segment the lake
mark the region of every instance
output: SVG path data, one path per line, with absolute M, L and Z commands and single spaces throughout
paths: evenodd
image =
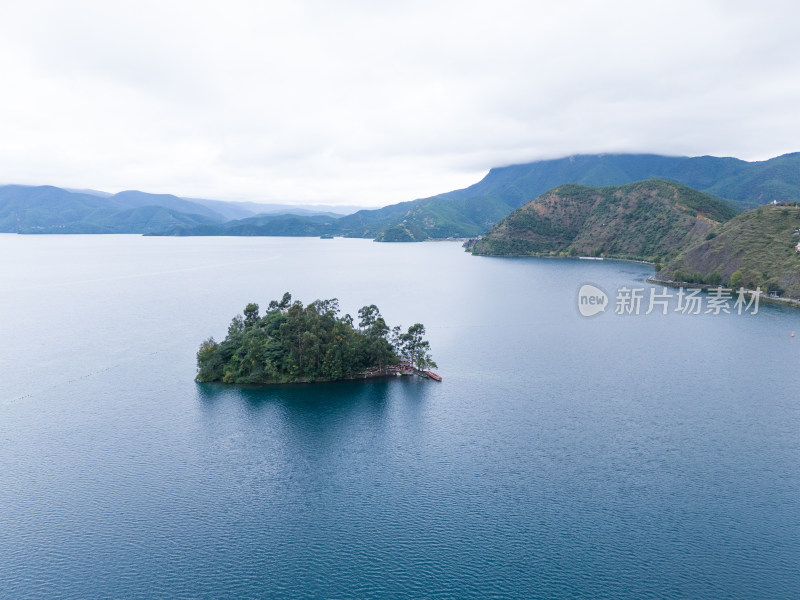
M 756 314 L 680 314 L 671 298 L 667 313 L 614 314 L 620 288 L 649 290 L 647 265 L 605 261 L 485 258 L 469 256 L 458 243 L 380 244 L 365 240 L 270 238 L 150 238 L 135 236 L 0 236 L 0 598 L 791 598 L 800 590 L 800 311 L 762 304 Z M 424 323 L 443 383 L 413 378 L 265 388 L 195 384 L 195 352 L 206 337 L 224 338 L 229 321 L 250 301 L 265 306 L 288 290 L 302 302 L 337 297 L 344 313 L 374 302 L 390 325 Z M 588 282 L 609 293 L 609 309 L 589 319 L 578 313 L 577 290 Z

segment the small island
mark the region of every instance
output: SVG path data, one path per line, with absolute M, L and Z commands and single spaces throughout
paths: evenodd
M 425 327 L 417 322 L 405 332 L 399 327 L 389 328 L 376 305 L 363 306 L 358 312 L 359 321 L 357 327 L 349 314 L 339 317 L 338 299 L 316 300 L 305 306 L 286 292 L 280 301 L 270 301 L 265 316 L 259 316 L 259 306 L 253 302 L 247 305 L 242 314 L 233 318 L 224 341 L 218 343 L 212 337 L 202 343 L 197 353 L 197 382 L 220 382 L 232 384 L 273 384 L 322 382 L 386 376 L 421 375 L 440 381 L 441 377 L 429 370 L 437 366 L 431 357 L 429 342 L 424 339 Z

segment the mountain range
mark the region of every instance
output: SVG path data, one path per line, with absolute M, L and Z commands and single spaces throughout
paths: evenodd
M 800 199 L 800 153 L 793 153 L 758 162 L 708 156 L 696 157 L 677 157 L 647 154 L 616 154 L 582 155 L 491 169 L 481 181 L 464 189 L 371 210 L 362 210 L 329 223 L 297 223 L 283 235 L 317 235 L 327 234 L 373 238 L 379 241 L 421 241 L 427 239 L 461 238 L 478 236 L 516 209 L 558 185 L 573 183 L 591 186 L 621 185 L 648 179 L 662 179 L 678 182 L 724 200 L 739 210 L 750 208 L 772 201 L 794 201 Z M 181 235 L 210 235 L 210 228 L 180 225 L 162 234 Z M 274 235 L 272 223 L 248 228 L 248 235 Z M 216 234 L 226 235 L 221 227 Z
M 151 235 L 282 235 L 303 236 L 334 235 L 371 238 L 381 241 L 411 241 L 479 236 L 512 212 L 556 186 L 572 183 L 590 186 L 616 186 L 649 179 L 661 179 L 680 183 L 726 201 L 740 211 L 773 201 L 790 202 L 800 200 L 800 152 L 757 162 L 708 156 L 696 157 L 679 157 L 648 154 L 615 154 L 581 155 L 491 169 L 481 181 L 464 189 L 375 209 L 363 209 L 343 216 L 335 207 L 295 207 L 181 198 L 170 195 L 129 191 L 111 195 L 91 190 L 67 190 L 50 186 L 0 186 L 0 232 L 33 233 L 141 233 Z
M 213 227 L 262 214 L 274 217 L 292 212 L 300 218 L 314 219 L 322 215 L 327 219 L 338 218 L 356 207 L 334 207 L 296 206 L 181 198 L 167 194 L 152 194 L 133 190 L 112 194 L 91 190 L 70 190 L 52 186 L 0 185 L 0 233 L 136 233 L 147 234 L 172 230 L 178 227 Z

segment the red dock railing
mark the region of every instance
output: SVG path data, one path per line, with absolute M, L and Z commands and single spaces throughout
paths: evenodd
M 422 372 L 424 373 L 424 375 L 436 381 L 440 382 L 442 381 L 442 377 L 435 373 L 431 371 L 426 370 Z

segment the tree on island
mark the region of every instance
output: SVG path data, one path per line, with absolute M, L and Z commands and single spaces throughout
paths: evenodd
M 203 342 L 197 353 L 198 373 L 196 379 L 202 382 L 221 381 L 227 383 L 274 383 L 330 381 L 396 372 L 403 359 L 420 371 L 437 366 L 430 355 L 428 342 L 423 339 L 425 331 L 423 324 L 412 325 L 405 334 L 398 326 L 392 329 L 388 326 L 375 305 L 366 306 L 358 310 L 358 328 L 350 315 L 339 316 L 338 299 L 316 300 L 305 307 L 287 292 L 280 301 L 272 300 L 264 317 L 260 316 L 258 304 L 249 303 L 241 314 L 233 318 L 224 341 L 217 343 L 212 337 Z
M 408 332 L 399 335 L 400 347 L 401 353 L 419 370 L 425 370 L 437 367 L 430 354 L 430 344 L 423 337 L 425 333 L 425 329 L 422 324 L 418 323 L 409 328 Z

